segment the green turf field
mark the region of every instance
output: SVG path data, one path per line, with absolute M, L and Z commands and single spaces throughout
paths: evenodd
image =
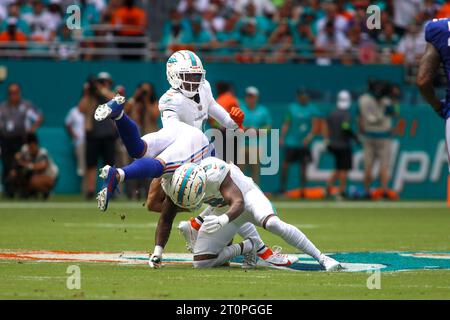
M 371 275 L 366 272 L 354 272 L 286 271 L 262 268 L 245 272 L 238 267 L 196 271 L 187 265 L 168 265 L 159 270 L 153 270 L 144 265 L 121 265 L 112 263 L 48 262 L 0 260 L 0 299 L 231 299 L 446 299 L 450 299 L 450 270 L 417 270 L 381 273 L 381 289 L 369 290 L 366 285 L 367 278 Z M 450 243 L 450 211 L 438 202 L 361 203 L 307 202 L 275 202 L 280 216 L 284 220 L 299 227 L 323 252 L 362 252 L 369 251 L 384 252 L 388 251 L 419 252 L 429 251 L 448 253 L 444 259 L 449 263 Z M 58 198 L 50 202 L 0 202 L 0 251 L 28 250 L 99 251 L 113 252 L 132 251 L 147 251 L 153 248 L 153 238 L 158 215 L 147 211 L 138 203 L 114 202 L 107 213 L 100 213 L 96 208 L 96 204 L 84 202 L 75 198 Z M 70 290 L 66 288 L 67 266 L 76 264 L 81 269 L 81 290 Z M 184 243 L 175 228 L 165 252 L 185 253 Z M 294 253 L 294 249 L 265 231 L 260 232 L 268 245 L 283 245 L 283 251 Z M 181 220 L 188 218 L 189 214 L 180 214 L 174 226 Z

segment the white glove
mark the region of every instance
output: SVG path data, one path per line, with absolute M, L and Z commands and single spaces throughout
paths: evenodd
M 204 221 L 202 225 L 203 229 L 208 233 L 213 233 L 217 231 L 224 226 L 229 223 L 229 218 L 227 214 L 223 214 L 219 216 L 212 215 L 204 217 Z
M 162 258 L 163 257 L 152 254 L 149 259 L 148 264 L 150 268 L 157 269 L 161 267 L 162 262 Z

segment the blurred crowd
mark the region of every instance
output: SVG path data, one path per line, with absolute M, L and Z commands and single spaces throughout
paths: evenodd
M 395 124 L 395 119 L 399 114 L 399 87 L 389 82 L 371 79 L 368 84 L 366 93 L 352 93 L 344 89 L 338 93 L 332 110 L 325 112 L 315 102 L 307 88 L 299 88 L 293 96 L 293 102 L 286 106 L 280 136 L 280 149 L 283 161 L 280 174 L 279 195 L 287 195 L 289 171 L 292 166 L 299 166 L 299 177 L 295 181 L 296 197 L 311 197 L 307 166 L 314 160 L 311 147 L 316 138 L 324 142 L 327 150 L 334 159 L 335 169 L 327 181 L 326 194 L 338 198 L 356 197 L 348 192 L 347 177 L 353 166 L 353 151 L 355 144 L 362 145 L 364 153 L 364 190 L 357 197 L 373 198 L 374 167 L 379 162 L 380 189 L 378 197 L 392 198 L 389 188 L 389 171 Z M 87 199 L 94 198 L 97 187 L 97 172 L 100 167 L 107 164 L 122 167 L 132 161 L 119 138 L 113 120 L 98 122 L 93 117 L 97 105 L 108 102 L 116 93 L 129 97 L 124 108 L 127 113 L 136 123 L 142 135 L 156 131 L 161 127 L 158 99 L 153 83 L 141 82 L 132 92 L 116 82 L 107 71 L 89 77 L 84 84 L 78 104 L 69 109 L 63 125 L 73 143 L 73 153 L 81 183 L 80 189 Z M 46 200 L 56 185 L 59 170 L 48 151 L 40 145 L 36 132 L 44 120 L 42 113 L 32 102 L 22 97 L 20 85 L 12 82 L 7 88 L 7 99 L 0 103 L 0 145 L 3 193 L 7 197 L 35 198 L 41 196 Z M 274 125 L 272 119 L 274 110 L 266 107 L 263 102 L 266 94 L 254 86 L 247 87 L 242 98 L 235 95 L 232 83 L 220 81 L 215 83 L 216 100 L 228 113 L 233 106 L 239 106 L 246 116 L 243 125 L 245 132 L 257 132 L 249 129 L 272 129 Z M 256 183 L 260 182 L 260 163 L 250 161 L 250 155 L 259 154 L 257 140 L 246 139 L 242 149 L 236 151 L 245 153 L 245 164 L 238 163 L 243 171 L 252 177 Z M 124 193 L 130 200 L 145 198 L 150 181 L 138 180 L 125 184 Z M 210 118 L 209 127 L 221 128 L 214 120 Z
M 6 46 L 29 43 L 36 44 L 27 49 L 40 51 L 39 43 L 54 43 L 51 47 L 56 57 L 64 59 L 68 58 L 97 59 L 106 56 L 86 50 L 80 55 L 76 54 L 77 48 L 105 49 L 123 49 L 128 53 L 109 56 L 131 59 L 166 57 L 174 51 L 184 48 L 193 50 L 212 60 L 224 61 L 280 63 L 290 61 L 302 62 L 314 61 L 318 64 L 329 64 L 335 62 L 346 64 L 359 63 L 412 63 L 423 51 L 425 44 L 423 34 L 424 23 L 430 19 L 450 16 L 450 3 L 444 0 L 382 0 L 378 1 L 358 0 L 345 1 L 291 0 L 175 0 L 155 1 L 133 0 L 2 0 L 0 4 L 0 45 Z M 67 9 L 72 3 L 80 7 L 80 30 L 70 30 L 66 24 L 68 16 Z M 367 7 L 373 4 L 380 8 L 380 30 L 370 30 L 367 25 Z M 157 53 L 145 55 L 138 49 L 151 50 L 138 37 L 150 37 L 152 42 L 157 42 Z M 163 4 L 170 9 L 160 12 L 153 12 L 161 9 Z M 126 40 L 113 41 L 116 36 Z M 154 19 L 157 15 L 166 15 L 162 18 Z M 103 37 L 104 41 L 97 41 Z

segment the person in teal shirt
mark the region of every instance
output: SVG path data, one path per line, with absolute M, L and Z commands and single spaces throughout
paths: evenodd
M 319 131 L 319 124 L 318 119 L 320 115 L 319 111 L 316 105 L 310 102 L 309 97 L 304 88 L 297 90 L 297 101 L 289 105 L 288 110 L 282 128 L 280 144 L 284 149 L 284 160 L 282 166 L 280 189 L 280 193 L 284 193 L 286 190 L 287 177 L 288 177 L 289 164 L 295 162 L 300 164 L 300 185 L 302 197 L 307 183 L 307 166 L 312 160 L 310 145 L 317 132 Z
M 243 124 L 244 130 L 247 136 L 252 137 L 245 140 L 245 163 L 238 163 L 240 168 L 245 173 L 246 169 L 250 169 L 252 177 L 256 184 L 259 184 L 260 178 L 259 153 L 257 136 L 257 132 L 254 130 L 263 129 L 271 129 L 272 125 L 272 119 L 268 109 L 259 103 L 259 90 L 255 87 L 251 86 L 246 88 L 244 101 L 240 101 L 240 106 L 245 115 Z M 250 154 L 252 154 L 252 161 L 256 154 L 256 163 L 250 163 Z

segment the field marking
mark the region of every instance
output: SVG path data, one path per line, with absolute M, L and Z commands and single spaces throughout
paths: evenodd
M 157 224 L 156 222 L 150 223 L 135 224 L 135 223 L 131 224 L 131 223 L 122 222 L 120 223 L 62 223 L 63 227 L 67 227 L 71 228 L 75 227 L 88 228 L 131 228 L 131 229 L 135 228 L 139 229 L 156 228 Z
M 377 201 L 345 201 L 341 202 L 331 201 L 304 202 L 300 201 L 273 201 L 273 204 L 280 209 L 321 209 L 326 208 L 359 209 L 383 208 L 402 209 L 443 209 L 447 207 L 445 201 L 401 201 L 397 202 Z M 96 203 L 92 202 L 34 202 L 0 202 L 0 209 L 93 209 L 97 210 Z M 135 202 L 119 202 L 111 204 L 109 212 L 114 212 L 126 209 L 139 209 L 146 210 L 141 203 Z

